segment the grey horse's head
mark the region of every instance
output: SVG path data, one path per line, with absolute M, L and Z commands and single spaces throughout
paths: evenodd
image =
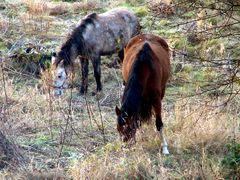
M 53 85 L 54 91 L 54 95 L 59 96 L 63 95 L 65 91 L 66 88 L 68 88 L 70 75 L 71 73 L 71 65 L 67 64 L 64 59 L 59 52 L 58 54 L 54 53 L 53 53 L 51 61 L 52 61 L 51 71 L 52 75 Z

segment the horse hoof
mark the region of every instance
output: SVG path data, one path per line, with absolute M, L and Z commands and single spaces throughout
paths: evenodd
M 102 86 L 98 86 L 100 87 L 97 87 L 97 92 L 101 92 L 102 90 Z
M 79 91 L 79 95 L 81 96 L 85 96 L 87 92 L 85 91 Z
M 163 147 L 162 153 L 164 154 L 162 155 L 169 155 L 170 154 L 167 148 L 168 147 Z
M 79 92 L 80 96 L 86 95 L 87 92 L 88 91 L 83 88 L 81 88 Z

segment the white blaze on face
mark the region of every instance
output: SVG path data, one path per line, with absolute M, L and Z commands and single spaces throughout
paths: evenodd
M 67 80 L 67 75 L 65 69 L 62 67 L 57 67 L 55 71 L 53 84 L 54 88 L 54 95 L 59 96 L 63 94 L 64 93 L 64 89 L 67 88 L 68 85 Z
M 51 63 L 54 64 L 56 60 L 56 59 L 55 55 L 51 57 Z

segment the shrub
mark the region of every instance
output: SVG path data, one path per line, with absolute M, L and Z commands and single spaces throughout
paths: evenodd
M 240 177 L 240 144 L 234 141 L 227 145 L 227 153 L 222 161 L 222 165 L 229 170 L 227 175 L 227 178 L 233 179 L 237 179 L 237 177 Z

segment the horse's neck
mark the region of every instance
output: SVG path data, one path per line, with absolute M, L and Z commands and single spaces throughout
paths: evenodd
M 76 61 L 75 60 L 77 57 L 78 56 L 76 50 L 72 47 L 68 49 L 65 49 L 63 52 L 65 55 L 70 64 L 72 64 Z

